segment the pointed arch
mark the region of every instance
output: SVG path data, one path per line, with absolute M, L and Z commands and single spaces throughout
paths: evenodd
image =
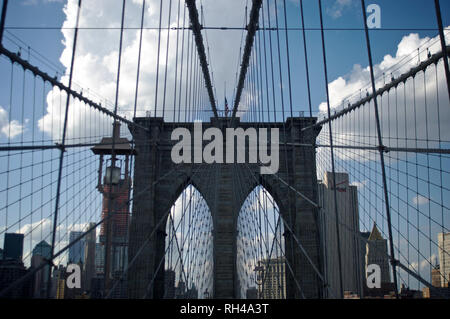
M 237 217 L 237 240 L 236 244 L 237 248 L 236 265 L 238 281 L 238 295 L 242 298 L 251 298 L 282 299 L 286 298 L 286 269 L 284 233 L 284 226 L 279 207 L 275 200 L 268 190 L 260 184 L 255 186 L 244 201 Z
M 213 243 L 212 239 L 213 221 L 210 208 L 200 192 L 192 183 L 189 183 L 181 192 L 175 201 L 168 216 L 166 224 L 166 235 L 165 247 L 166 255 L 164 269 L 165 281 L 164 294 L 164 298 L 168 299 L 177 298 L 186 298 L 201 299 L 205 297 L 207 292 L 213 293 Z

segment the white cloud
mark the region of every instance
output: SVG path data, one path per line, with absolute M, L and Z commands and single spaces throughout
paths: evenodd
M 356 186 L 358 189 L 359 190 L 363 188 L 367 185 L 368 181 L 366 180 L 364 180 L 360 182 L 359 181 L 355 181 L 351 183 L 352 186 Z
M 429 259 L 422 259 L 419 264 L 419 262 L 414 262 L 410 263 L 409 268 L 412 270 L 417 271 L 430 270 L 431 265 L 435 266 L 437 262 L 437 258 L 436 254 L 432 254 Z
M 450 131 L 443 129 L 450 121 L 450 111 L 448 107 L 448 98 L 442 58 L 435 68 L 434 64 L 424 72 L 417 73 L 414 79 L 410 77 L 406 83 L 402 83 L 377 99 L 379 109 L 381 129 L 384 145 L 390 147 L 400 147 L 437 148 L 441 147 L 435 140 L 450 140 Z M 412 33 L 403 37 L 398 45 L 395 56 L 385 55 L 382 61 L 374 65 L 377 90 L 391 81 L 391 77 L 398 78 L 428 58 L 428 51 L 431 55 L 441 51 L 439 37 L 431 38 L 426 37 L 420 38 L 418 34 Z M 340 120 L 332 122 L 333 128 L 334 145 L 371 146 L 378 146 L 377 134 L 375 122 L 374 103 L 372 101 L 344 116 Z M 356 64 L 349 73 L 339 77 L 329 83 L 330 103 L 332 114 L 351 104 L 355 103 L 365 97 L 368 92 L 372 92 L 369 67 Z M 378 150 L 359 150 L 335 149 L 336 160 L 345 160 L 370 161 L 379 159 Z M 319 166 L 319 171 L 329 169 L 330 148 L 319 148 L 317 155 Z M 324 125 L 318 139 L 317 144 L 330 145 L 328 125 Z M 327 118 L 327 102 L 322 102 L 319 106 L 319 118 Z M 397 152 L 390 152 L 390 158 L 406 156 Z M 420 53 L 417 57 L 417 48 L 420 48 Z M 450 40 L 450 34 L 446 37 Z
M 4 136 L 8 138 L 9 137 L 12 139 L 18 136 L 24 132 L 25 125 L 16 120 L 13 120 L 9 121 L 8 114 L 8 113 L 4 108 L 0 106 L 0 131 Z M 24 122 L 28 122 L 27 120 Z
M 80 20 L 80 27 L 104 28 L 109 27 L 114 29 L 83 29 L 79 31 L 74 69 L 73 82 L 82 85 L 84 94 L 96 101 L 96 97 L 93 92 L 107 100 L 99 101 L 112 110 L 115 97 L 122 1 L 116 0 L 83 1 Z M 210 70 L 216 79 L 221 79 L 221 83 L 214 83 L 218 93 L 223 91 L 225 81 L 232 87 L 238 62 L 240 33 L 208 30 L 203 32 L 205 47 L 209 46 L 211 59 Z M 124 31 L 119 98 L 119 114 L 131 118 L 133 113 L 140 30 L 128 29 Z M 143 33 L 142 54 L 137 115 L 142 116 L 155 109 L 155 98 L 158 34 L 157 30 L 145 29 Z M 67 132 L 68 138 L 85 138 L 90 136 L 88 132 L 96 129 L 98 135 L 111 134 L 110 119 L 103 119 L 99 124 L 91 121 L 94 112 L 80 103 L 72 103 Z M 180 79 L 181 61 L 182 31 L 170 30 L 167 66 L 166 109 L 166 120 L 172 120 L 174 104 L 174 93 L 175 79 Z M 245 3 L 237 0 L 230 1 L 207 1 L 203 4 L 205 15 L 205 24 L 216 25 L 242 25 L 244 16 L 235 12 L 244 12 Z M 65 104 L 53 99 L 51 95 L 59 92 L 55 89 L 47 95 L 47 114 L 39 120 L 39 128 L 57 140 L 61 138 L 60 130 L 54 128 L 62 127 Z M 68 69 L 70 65 L 78 0 L 69 0 L 64 9 L 66 16 L 62 29 L 64 50 L 59 61 Z M 159 68 L 158 116 L 162 109 L 166 61 L 167 31 L 162 29 Z M 125 26 L 136 28 L 140 25 L 142 1 L 127 2 L 125 17 Z M 145 27 L 157 27 L 159 23 L 159 0 L 146 1 L 148 8 L 145 15 Z M 185 30 L 183 85 L 185 81 L 188 37 L 192 35 L 191 30 Z M 163 1 L 162 27 L 167 27 L 169 1 Z M 178 5 L 173 0 L 171 27 L 177 27 Z M 177 53 L 176 49 L 177 33 L 179 37 L 178 74 L 175 78 Z M 182 26 L 184 5 L 181 5 L 180 26 Z M 185 107 L 184 99 L 185 91 L 183 86 L 181 109 Z M 189 26 L 189 16 L 187 8 L 185 26 Z M 68 75 L 61 78 L 63 83 L 68 83 Z M 105 132 L 98 132 L 99 127 L 105 127 Z M 231 63 L 220 63 L 225 59 Z M 76 85 L 75 90 L 82 89 Z M 200 11 L 200 1 L 197 5 Z M 178 98 L 174 105 L 178 105 Z
M 412 200 L 413 204 L 416 205 L 421 205 L 429 203 L 430 199 L 421 195 L 418 195 L 412 198 Z
M 30 261 L 32 249 L 44 239 L 49 244 L 51 244 L 51 238 L 53 221 L 49 218 L 45 218 L 35 222 L 22 225 L 16 232 L 19 233 L 24 234 L 24 253 L 23 251 L 24 262 L 28 265 Z M 57 231 L 56 237 L 55 254 L 69 244 L 69 233 L 72 231 L 85 231 L 89 229 L 89 223 L 82 223 L 68 224 L 62 223 L 57 226 L 56 232 Z M 56 264 L 66 262 L 67 252 L 59 256 L 56 260 Z
M 340 18 L 345 10 L 351 7 L 354 3 L 352 0 L 336 0 L 332 6 L 327 8 L 326 10 L 327 14 L 328 14 L 335 19 Z
M 374 65 L 375 78 L 377 78 L 376 87 L 379 88 L 390 82 L 391 76 L 397 77 L 416 66 L 419 60 L 424 62 L 427 58 L 428 51 L 424 50 L 420 53 L 420 57 L 414 57 L 418 48 L 428 44 L 431 55 L 441 51 L 440 43 L 437 37 L 431 39 L 427 37 L 421 39 L 417 33 L 412 33 L 403 37 L 397 47 L 397 51 L 394 57 L 389 54 L 384 56 L 383 60 L 378 64 Z M 330 102 L 330 106 L 334 109 L 341 107 L 344 100 L 346 104 L 360 99 L 359 91 L 362 89 L 362 96 L 364 97 L 371 81 L 370 80 L 370 70 L 368 66 L 364 67 L 356 63 L 349 73 L 336 79 L 329 84 Z M 319 106 L 319 110 L 324 114 L 327 110 L 327 106 L 326 102 L 322 102 Z M 450 36 L 446 37 L 450 40 Z

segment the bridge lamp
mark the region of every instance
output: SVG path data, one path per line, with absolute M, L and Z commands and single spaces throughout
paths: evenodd
M 128 173 L 129 156 L 136 155 L 136 151 L 131 147 L 130 142 L 125 138 L 120 137 L 120 122 L 113 122 L 113 133 L 111 137 L 105 137 L 96 145 L 91 149 L 94 154 L 99 156 L 99 160 L 98 183 L 97 187 L 100 192 L 103 193 L 103 186 L 111 184 L 115 185 L 119 184 L 121 175 L 121 168 L 115 165 L 115 156 L 125 156 L 125 179 L 128 179 L 129 171 Z M 106 168 L 102 185 L 103 161 L 104 156 L 109 156 L 113 157 L 114 152 L 114 160 L 111 158 L 111 165 Z M 114 149 L 112 148 L 114 143 Z
M 107 167 L 105 172 L 104 183 L 104 184 L 108 184 L 110 183 L 114 185 L 120 184 L 119 183 L 121 175 L 121 169 L 120 167 L 116 167 L 115 164 L 111 164 L 111 166 Z
M 206 288 L 206 290 L 204 292 L 204 297 L 205 299 L 209 299 L 210 297 L 210 293 L 208 292 L 208 288 Z
M 258 286 L 259 298 L 261 298 L 262 291 L 261 287 L 263 283 L 264 277 L 264 268 L 265 267 L 261 266 L 260 261 L 258 261 L 258 266 L 255 267 L 254 270 L 256 273 L 256 277 L 255 281 Z
M 91 149 L 94 154 L 99 156 L 98 184 L 97 188 L 107 201 L 104 201 L 102 209 L 102 218 L 106 218 L 111 213 L 113 218 L 108 218 L 102 228 L 100 238 L 105 247 L 105 261 L 104 270 L 105 286 L 106 290 L 110 288 L 111 270 L 115 265 L 114 263 L 117 245 L 126 245 L 124 239 L 123 230 L 127 225 L 128 212 L 115 215 L 115 211 L 111 208 L 116 207 L 116 200 L 120 195 L 128 192 L 128 188 L 131 182 L 128 169 L 130 156 L 136 155 L 136 151 L 132 148 L 128 139 L 120 137 L 120 123 L 116 121 L 113 124 L 113 131 L 111 137 L 103 137 L 102 140 Z M 116 161 L 123 162 L 116 156 L 125 156 L 125 168 L 124 177 L 122 178 L 121 173 L 122 167 L 116 165 Z M 102 181 L 104 155 L 107 156 L 110 164 L 105 170 L 105 175 Z M 108 185 L 115 185 L 109 189 Z M 121 210 L 128 210 L 128 207 Z

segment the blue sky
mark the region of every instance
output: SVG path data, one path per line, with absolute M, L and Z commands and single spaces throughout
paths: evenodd
M 19 0 L 9 2 L 6 24 L 7 30 L 20 38 L 33 48 L 63 68 L 59 61 L 63 48 L 63 36 L 59 29 L 66 18 L 63 9 L 65 0 Z M 366 5 L 374 3 L 381 7 L 381 21 L 382 29 L 412 29 L 395 31 L 377 30 L 371 31 L 372 50 L 374 63 L 379 63 L 386 54 L 394 55 L 403 36 L 416 31 L 421 38 L 437 35 L 437 30 L 419 30 L 423 29 L 436 29 L 436 22 L 433 1 L 427 0 L 400 0 L 396 1 L 380 0 L 378 1 L 366 1 Z M 350 72 L 354 64 L 367 65 L 367 53 L 365 49 L 364 34 L 362 30 L 327 30 L 326 39 L 329 81 Z M 325 28 L 362 28 L 360 1 L 354 0 L 323 0 L 324 22 Z M 324 100 L 322 61 L 321 49 L 320 30 L 310 30 L 306 32 L 313 88 L 313 103 L 315 107 Z M 228 64 L 212 55 L 212 68 L 216 74 L 216 85 L 219 103 L 223 101 L 223 86 L 226 81 L 229 93 L 234 86 L 234 71 L 224 77 L 218 77 L 222 73 L 218 64 Z M 304 1 L 305 22 L 306 28 L 319 28 L 319 22 L 317 1 Z M 300 27 L 298 0 L 288 0 L 288 27 Z M 208 31 L 212 50 L 216 41 L 221 39 L 224 32 L 228 32 L 238 43 L 241 31 Z M 301 53 L 302 40 L 300 31 L 289 31 L 291 51 Z M 450 2 L 441 1 L 444 25 L 450 25 Z M 208 6 L 214 6 L 213 1 L 204 1 L 206 25 L 218 25 L 208 20 Z M 303 71 L 303 59 L 293 60 L 291 68 Z M 300 76 L 304 76 L 304 72 L 292 72 L 299 75 L 299 79 L 293 78 L 293 85 L 305 86 Z M 130 14 L 127 25 L 137 27 L 139 18 Z M 243 15 L 238 12 L 233 19 L 224 20 L 243 21 Z M 233 24 L 224 22 L 220 25 L 242 26 L 242 23 Z M 113 26 L 119 26 L 120 20 L 110 21 Z M 238 55 L 236 53 L 230 61 L 233 66 Z M 8 27 L 26 27 L 31 29 L 8 29 Z M 120 10 L 120 1 L 116 1 L 117 10 Z M 147 25 L 155 26 L 158 24 L 149 22 Z M 283 44 L 284 34 L 280 32 Z M 96 25 L 92 22 L 84 26 Z M 280 25 L 284 23 L 280 17 Z M 56 29 L 40 29 L 48 27 Z M 299 109 L 306 108 L 302 104 Z M 283 2 L 279 0 L 279 6 Z

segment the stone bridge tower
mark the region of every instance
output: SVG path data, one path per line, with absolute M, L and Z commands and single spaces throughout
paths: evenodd
M 301 129 L 315 123 L 316 118 L 288 118 L 286 123 L 241 123 L 236 118 L 235 127 L 246 128 L 279 128 L 279 178 L 273 175 L 261 175 L 259 166 L 254 164 L 174 164 L 171 159 L 171 150 L 176 141 L 171 141 L 171 134 L 174 129 L 181 127 L 187 128 L 194 137 L 194 123 L 167 123 L 161 118 L 136 118 L 135 122 L 144 127 L 148 127 L 150 132 L 137 128 L 130 128 L 136 144 L 137 155 L 135 159 L 133 196 L 134 202 L 130 227 L 129 250 L 129 262 L 135 259 L 128 273 L 129 298 L 141 298 L 145 295 L 151 279 L 155 277 L 153 284 L 146 295 L 151 298 L 161 298 L 164 294 L 164 262 L 160 265 L 165 249 L 165 234 L 167 215 L 170 208 L 186 187 L 191 184 L 197 188 L 209 206 L 213 218 L 214 291 L 213 298 L 239 298 L 236 267 L 236 254 L 237 220 L 242 204 L 256 186 L 261 185 L 271 194 L 278 206 L 282 217 L 295 234 L 314 264 L 321 270 L 317 209 L 300 196 L 289 189 L 283 181 L 287 182 L 314 202 L 317 202 L 317 190 L 315 148 L 303 144 L 314 144 L 319 130 L 307 130 L 303 133 Z M 291 272 L 286 270 L 287 298 L 301 298 L 294 280 L 299 283 L 306 298 L 321 298 L 322 283 L 290 233 L 285 231 L 285 245 L 286 257 L 293 269 L 294 279 Z M 226 140 L 225 128 L 230 127 L 231 118 L 212 118 L 210 123 L 203 123 L 203 130 L 212 127 L 220 128 Z M 153 238 L 149 237 L 156 226 Z

